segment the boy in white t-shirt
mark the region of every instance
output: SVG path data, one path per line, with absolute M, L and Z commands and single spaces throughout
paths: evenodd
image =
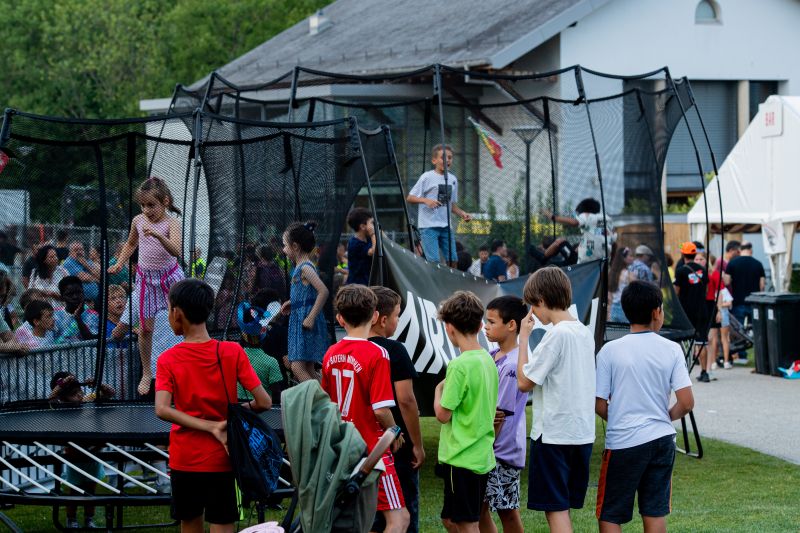
M 671 423 L 686 415 L 694 406 L 691 383 L 683 354 L 679 345 L 658 335 L 664 321 L 661 290 L 654 284 L 638 280 L 630 283 L 622 293 L 622 308 L 630 323 L 630 334 L 606 344 L 597 355 L 596 413 L 608 422 L 598 489 L 596 510 L 600 532 L 621 532 L 621 525 L 632 519 L 634 497 L 638 492 L 638 505 L 645 531 L 666 531 L 666 516 L 670 511 L 671 481 L 675 452 L 675 429 Z M 669 408 L 670 395 L 674 390 L 678 402 Z
M 593 442 L 595 438 L 594 391 L 595 378 L 594 337 L 593 332 L 568 312 L 572 298 L 570 281 L 563 271 L 555 267 L 545 267 L 535 272 L 526 282 L 523 292 L 524 303 L 531 305 L 531 313 L 521 322 L 517 374 L 518 387 L 522 392 L 533 391 L 533 421 L 531 433 L 528 509 L 544 511 L 551 531 L 572 531 L 569 510 L 583 507 L 589 479 L 589 466 Z M 528 359 L 528 341 L 534 325 L 534 316 L 544 325 L 552 324 Z
M 457 177 L 449 170 L 452 164 L 453 152 L 451 146 L 439 144 L 433 147 L 431 161 L 435 169 L 423 173 L 407 196 L 407 201 L 412 204 L 418 204 L 418 217 L 417 226 L 420 230 L 423 252 L 428 261 L 439 262 L 441 249 L 450 267 L 455 268 L 457 259 L 454 231 L 449 225 L 448 209 L 465 221 L 471 220 L 471 216 L 458 207 L 455 202 L 458 190 Z M 445 178 L 445 163 L 448 170 Z

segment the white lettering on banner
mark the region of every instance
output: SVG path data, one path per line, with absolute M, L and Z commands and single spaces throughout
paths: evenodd
M 411 356 L 418 373 L 439 374 L 444 368 L 457 354 L 457 350 L 452 344 L 446 334 L 444 325 L 438 318 L 437 306 L 432 302 L 407 291 L 404 307 L 399 318 L 397 330 L 392 338 L 403 343 Z M 590 322 L 587 327 L 596 332 L 599 298 L 593 298 L 591 302 Z M 490 348 L 497 347 L 486 339 L 483 327 L 479 334 L 480 343 Z M 545 326 L 537 319 L 533 330 L 539 329 L 548 330 L 552 325 Z M 574 303 L 569 309 L 570 314 L 578 319 L 577 307 Z M 422 345 L 420 353 L 415 357 L 420 341 Z M 536 347 L 529 344 L 530 353 Z M 423 333 L 420 339 L 420 329 Z

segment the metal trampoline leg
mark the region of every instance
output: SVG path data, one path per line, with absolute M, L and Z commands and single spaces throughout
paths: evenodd
M 8 528 L 11 532 L 16 533 L 24 533 L 24 531 L 9 517 L 4 513 L 0 511 L 0 522 Z
M 685 455 L 699 459 L 703 458 L 703 451 L 701 439 L 694 416 L 693 411 L 689 411 L 688 415 L 692 428 L 692 432 L 694 436 L 695 444 L 697 449 L 696 453 L 691 451 L 691 444 L 687 430 L 686 417 L 681 418 L 682 435 L 684 447 L 682 448 L 676 445 L 676 451 Z

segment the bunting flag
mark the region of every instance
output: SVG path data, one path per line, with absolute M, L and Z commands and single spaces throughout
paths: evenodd
M 480 126 L 477 122 L 470 118 L 469 120 L 475 128 L 479 137 L 489 152 L 498 168 L 503 168 L 501 158 L 502 154 L 502 150 L 501 146 L 486 129 Z

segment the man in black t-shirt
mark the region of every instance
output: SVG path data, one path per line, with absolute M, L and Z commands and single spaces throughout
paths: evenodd
M 709 325 L 709 319 L 707 311 L 706 298 L 708 279 L 707 271 L 704 267 L 694 261 L 697 253 L 696 245 L 691 242 L 684 242 L 680 249 L 684 263 L 676 269 L 674 286 L 680 302 L 683 309 L 695 329 L 695 344 L 701 365 L 701 372 L 698 379 L 702 382 L 709 382 L 712 378 L 709 372 L 713 358 L 708 358 L 705 346 L 707 342 Z
M 731 312 L 741 324 L 745 324 L 745 319 L 752 323 L 753 316 L 752 306 L 744 301 L 751 293 L 764 290 L 766 283 L 765 272 L 761 262 L 752 257 L 752 243 L 745 241 L 740 245 L 740 255 L 729 262 L 725 270 L 724 280 L 726 285 L 730 285 L 733 298 Z M 741 364 L 746 363 L 746 352 L 742 350 L 739 354 L 739 361 L 733 361 Z
M 402 447 L 394 453 L 394 464 L 401 486 L 406 507 L 410 515 L 408 532 L 418 532 L 419 498 L 419 469 L 425 459 L 425 455 L 420 428 L 418 407 L 413 388 L 413 381 L 418 375 L 405 346 L 400 342 L 387 338 L 393 335 L 397 327 L 400 311 L 401 297 L 394 291 L 384 287 L 371 287 L 377 298 L 378 319 L 371 328 L 369 340 L 387 350 L 390 360 L 392 385 L 395 397 L 396 406 L 391 409 L 395 421 L 401 429 L 405 441 Z M 384 531 L 385 525 L 382 513 L 377 513 L 371 531 Z

